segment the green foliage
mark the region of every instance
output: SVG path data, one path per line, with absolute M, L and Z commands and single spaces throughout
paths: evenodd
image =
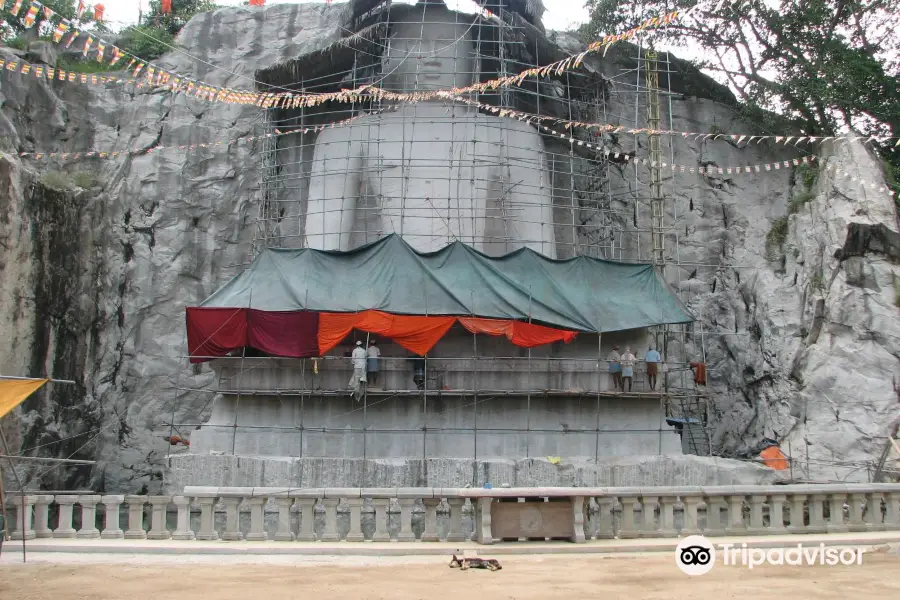
M 822 275 L 817 273 L 813 275 L 810 279 L 810 286 L 813 290 L 821 292 L 825 290 L 825 283 L 824 279 Z
M 119 46 L 128 52 L 145 60 L 154 60 L 170 50 L 174 43 L 174 36 L 166 28 L 147 26 L 131 26 L 122 31 L 119 40 Z
M 140 25 L 155 29 L 161 29 L 167 31 L 172 38 L 177 35 L 190 19 L 197 14 L 214 10 L 222 7 L 211 0 L 172 0 L 172 11 L 167 14 L 162 14 L 161 0 L 150 0 L 148 13 L 144 16 Z
M 116 70 L 116 67 L 111 67 L 107 62 L 101 63 L 94 58 L 89 58 L 82 59 L 76 58 L 66 55 L 57 56 L 56 67 L 78 73 L 98 73 L 112 71 Z
M 100 180 L 95 174 L 89 171 L 78 171 L 72 176 L 72 180 L 77 187 L 88 190 L 96 186 Z
M 645 43 L 700 49 L 704 57 L 695 64 L 729 86 L 751 112 L 765 111 L 789 118 L 793 130 L 810 135 L 831 135 L 852 128 L 865 136 L 900 136 L 900 36 L 896 32 L 896 23 L 900 22 L 900 2 L 888 0 L 745 0 L 741 2 L 707 3 L 693 18 L 677 20 L 665 28 L 652 31 Z M 676 9 L 682 12 L 697 5 L 700 0 L 642 0 L 634 3 L 615 0 L 587 0 L 591 17 L 582 34 L 594 40 L 602 35 L 622 32 L 647 18 Z M 900 150 L 889 142 L 873 144 L 879 155 L 896 168 L 900 168 Z M 761 127 L 772 130 L 766 122 L 754 120 Z
M 793 197 L 788 206 L 788 214 L 790 215 L 798 213 L 802 207 L 814 198 L 815 198 L 815 193 L 809 189 Z
M 724 133 L 724 129 L 723 131 L 718 125 L 714 124 L 713 124 L 709 126 L 708 133 L 712 135 L 716 135 Z
M 900 210 L 900 155 L 897 155 L 897 163 L 893 163 L 888 159 L 883 159 L 882 163 L 886 183 L 895 193 L 895 201 L 898 205 L 898 210 Z
M 3 25 L 2 34 L 3 39 L 14 38 L 23 35 L 27 38 L 32 40 L 44 35 L 48 35 L 55 26 L 55 22 L 49 22 L 41 9 L 36 15 L 35 24 L 27 30 L 24 25 L 24 18 L 30 5 L 30 2 L 24 2 L 18 17 L 7 16 Z M 76 10 L 77 0 L 42 0 L 41 4 L 51 9 L 59 15 L 72 21 L 76 20 Z M 91 29 L 107 32 L 110 30 L 103 24 L 94 22 L 92 12 L 85 11 L 82 15 L 80 21 L 81 25 L 91 24 Z M 11 8 L 11 2 L 7 2 L 7 8 Z
M 811 190 L 817 181 L 818 174 L 818 170 L 802 162 L 795 170 L 795 180 L 803 184 L 807 190 Z
M 770 231 L 766 234 L 766 248 L 769 253 L 772 254 L 780 250 L 787 236 L 788 228 L 788 216 L 784 216 L 773 221 Z
M 40 182 L 44 187 L 61 191 L 72 189 L 72 182 L 66 173 L 54 170 L 45 172 L 41 177 Z
M 16 49 L 21 50 L 25 50 L 30 40 L 24 35 L 18 35 L 14 37 L 9 39 L 4 42 L 6 46 Z

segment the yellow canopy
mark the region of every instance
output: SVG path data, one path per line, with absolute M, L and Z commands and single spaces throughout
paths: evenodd
M 11 411 L 42 386 L 50 380 L 46 379 L 23 380 L 0 379 L 0 419 Z

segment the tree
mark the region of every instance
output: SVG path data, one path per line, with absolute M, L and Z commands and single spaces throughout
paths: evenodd
M 161 0 L 150 0 L 148 13 L 142 17 L 141 26 L 164 29 L 172 36 L 176 36 L 192 17 L 200 13 L 207 12 L 221 8 L 212 0 L 171 0 L 171 11 L 164 14 Z
M 47 20 L 42 10 L 37 11 L 35 23 L 31 28 L 25 29 L 24 20 L 31 3 L 26 1 L 21 8 L 17 17 L 5 16 L 4 38 L 17 37 L 26 33 L 31 39 L 43 35 L 50 35 L 59 19 L 55 18 L 52 22 Z M 76 10 L 77 0 L 45 0 L 41 4 L 52 10 L 58 15 L 72 21 L 76 21 Z M 85 25 L 93 22 L 92 28 L 108 31 L 101 23 L 94 22 L 92 12 L 84 11 L 79 22 Z
M 900 136 L 900 38 L 895 27 L 900 20 L 900 2 L 893 0 L 745 0 L 723 2 L 714 7 L 708 3 L 693 15 L 653 34 L 656 43 L 679 47 L 699 47 L 703 57 L 695 61 L 699 67 L 730 86 L 748 108 L 779 113 L 790 118 L 805 135 L 834 135 L 851 128 L 867 136 Z M 616 0 L 588 0 L 591 19 L 581 32 L 593 38 L 623 30 L 647 18 L 676 9 L 683 11 L 698 4 L 697 0 L 645 0 L 635 3 L 623 3 Z M 896 173 L 900 175 L 900 148 L 895 148 L 896 139 L 875 144 L 876 149 Z

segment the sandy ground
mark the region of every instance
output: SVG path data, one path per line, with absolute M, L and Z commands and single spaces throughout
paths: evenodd
M 672 554 L 632 555 L 515 556 L 501 557 L 502 572 L 449 569 L 444 558 L 263 557 L 249 561 L 233 557 L 152 557 L 148 556 L 84 557 L 33 554 L 27 565 L 4 552 L 0 566 L 0 598 L 29 600 L 60 599 L 169 600 L 213 599 L 220 600 L 264 600 L 281 598 L 350 599 L 424 599 L 447 598 L 475 599 L 634 598 L 660 599 L 737 598 L 790 598 L 794 599 L 895 598 L 900 594 L 900 556 L 867 554 L 862 566 L 814 567 L 769 566 L 749 569 L 719 565 L 706 575 L 691 578 L 677 570 Z

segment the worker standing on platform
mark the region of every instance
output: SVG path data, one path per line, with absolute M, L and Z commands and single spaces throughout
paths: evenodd
M 645 356 L 645 360 L 647 367 L 647 371 L 648 381 L 651 391 L 655 391 L 656 382 L 659 369 L 659 364 L 661 361 L 661 357 L 658 351 L 651 346 Z
M 379 372 L 379 359 L 381 355 L 380 350 L 377 346 L 375 340 L 371 340 L 367 352 L 367 362 L 366 366 L 367 374 L 367 383 L 371 384 L 373 387 L 377 385 L 377 381 Z
M 362 397 L 362 388 L 366 381 L 366 361 L 367 355 L 366 351 L 362 346 L 362 342 L 357 340 L 356 347 L 351 354 L 351 360 L 353 367 L 353 374 L 350 380 L 349 385 L 353 395 L 357 401 Z
M 618 350 L 618 346 L 614 346 L 612 351 L 607 358 L 608 364 L 608 370 L 612 377 L 614 389 L 618 390 L 622 387 L 621 376 L 621 371 L 620 356 Z
M 626 347 L 624 352 L 621 356 L 620 360 L 622 371 L 621 377 L 622 381 L 621 388 L 624 393 L 625 390 L 625 385 L 626 379 L 628 384 L 628 392 L 632 391 L 633 370 L 636 358 L 630 351 L 630 347 Z

